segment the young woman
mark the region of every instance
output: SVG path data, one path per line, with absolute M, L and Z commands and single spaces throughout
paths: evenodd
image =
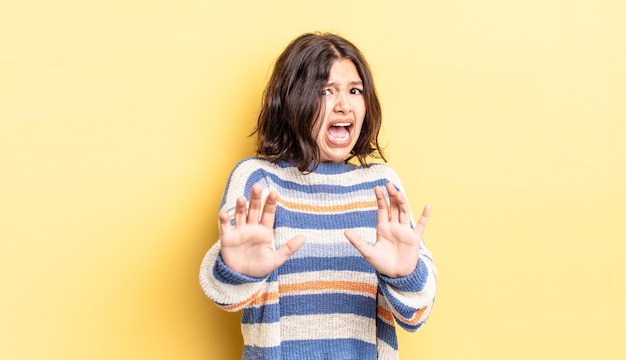
M 409 331 L 418 330 L 428 318 L 436 293 L 436 269 L 421 237 L 431 210 L 427 205 L 416 223 L 412 217 L 403 186 L 395 172 L 384 164 L 367 162 L 370 157 L 385 159 L 378 143 L 378 135 L 381 125 L 381 111 L 370 70 L 360 51 L 346 39 L 333 34 L 304 34 L 291 42 L 277 60 L 264 94 L 256 131 L 258 139 L 257 157 L 242 160 L 231 173 L 219 208 L 220 239 L 206 254 L 201 266 L 200 281 L 206 295 L 227 312 L 243 310 L 241 325 L 244 342 L 243 359 L 398 359 L 398 348 L 395 323 Z

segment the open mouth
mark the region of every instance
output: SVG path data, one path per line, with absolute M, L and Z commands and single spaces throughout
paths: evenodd
M 342 146 L 349 142 L 351 137 L 352 129 L 352 124 L 348 122 L 339 122 L 331 125 L 328 130 L 328 135 L 329 139 L 333 144 Z

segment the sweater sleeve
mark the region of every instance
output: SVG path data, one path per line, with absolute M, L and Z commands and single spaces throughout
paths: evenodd
M 205 294 L 224 310 L 234 312 L 238 311 L 262 296 L 266 278 L 252 278 L 238 273 L 229 268 L 222 260 L 220 252 L 220 243 L 218 240 L 205 255 L 201 264 L 200 275 L 200 284 Z
M 422 241 L 419 259 L 416 268 L 413 273 L 408 276 L 400 278 L 391 278 L 378 273 L 380 289 L 397 323 L 403 328 L 408 331 L 416 331 L 425 323 L 429 316 L 435 300 L 437 276 L 437 271 L 430 254 Z
M 235 312 L 240 310 L 259 299 L 261 299 L 266 291 L 266 278 L 253 278 L 238 273 L 229 268 L 223 261 L 220 253 L 221 245 L 219 239 L 206 253 L 201 264 L 199 278 L 201 287 L 206 295 L 224 310 Z M 225 211 L 231 215 L 234 214 L 236 199 L 242 195 L 249 199 L 250 190 L 255 183 L 262 182 L 263 176 L 258 165 L 259 159 L 249 158 L 239 163 L 230 174 L 220 207 L 219 212 Z
M 435 300 L 437 284 L 437 270 L 430 252 L 423 241 L 422 241 L 417 265 L 413 273 L 405 277 L 399 278 L 391 278 L 381 274 L 378 274 L 380 290 L 387 304 L 390 311 L 398 324 L 407 331 L 416 331 L 425 323 L 429 316 Z M 398 190 L 406 195 L 404 188 L 397 174 L 390 168 L 385 166 L 388 172 L 388 180 L 392 182 Z M 412 218 L 411 225 L 416 224 Z

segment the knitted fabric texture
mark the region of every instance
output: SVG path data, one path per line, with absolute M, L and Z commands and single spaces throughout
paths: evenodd
M 284 264 L 264 278 L 251 278 L 230 270 L 221 259 L 219 240 L 206 254 L 201 265 L 200 282 L 205 294 L 223 309 L 232 312 L 242 310 L 241 329 L 244 342 L 243 359 L 295 359 L 299 360 L 314 359 L 399 359 L 395 323 L 410 332 L 421 327 L 428 317 L 435 298 L 437 273 L 429 251 L 422 242 L 417 268 L 411 275 L 401 278 L 390 278 L 378 273 L 348 241 L 343 233 L 345 229 L 354 229 L 371 245 L 376 240 L 377 205 L 373 190 L 376 185 L 383 187 L 391 181 L 400 192 L 405 192 L 397 175 L 386 165 L 374 164 L 367 168 L 345 163 L 322 163 L 313 173 L 303 174 L 289 163 L 273 164 L 261 158 L 249 158 L 240 162 L 231 173 L 219 210 L 234 214 L 236 199 L 243 195 L 249 200 L 252 185 L 261 184 L 265 196 L 275 189 L 279 195 L 274 227 L 274 244 L 277 249 L 298 233 L 306 237 L 305 244 Z

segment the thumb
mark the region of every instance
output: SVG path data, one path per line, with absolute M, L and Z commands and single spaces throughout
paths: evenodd
M 362 254 L 365 259 L 369 258 L 372 251 L 373 247 L 370 245 L 357 233 L 353 230 L 349 229 L 344 231 L 344 234 L 351 244 Z
M 305 237 L 302 235 L 297 235 L 288 241 L 275 252 L 274 259 L 275 269 L 279 267 L 285 263 L 289 257 L 291 257 L 295 252 L 301 248 L 305 241 Z

